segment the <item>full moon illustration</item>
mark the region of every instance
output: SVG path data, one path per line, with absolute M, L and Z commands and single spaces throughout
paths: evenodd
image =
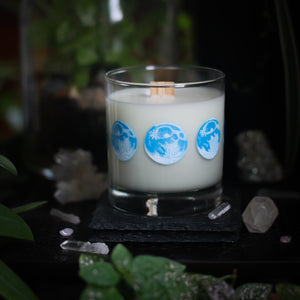
M 184 155 L 187 149 L 188 142 L 186 134 L 183 129 L 176 125 L 169 123 L 160 123 L 162 124 L 155 125 L 148 131 L 145 138 L 144 143 L 145 150 L 149 157 L 156 162 L 163 165 L 169 165 L 174 163 L 180 160 Z
M 131 159 L 135 153 L 136 152 L 137 144 L 137 140 L 136 136 L 134 132 L 129 126 L 124 123 L 120 121 L 115 121 L 112 127 L 111 140 L 114 152 L 120 161 L 126 161 Z
M 218 151 L 219 147 L 221 134 L 220 131 L 219 122 L 215 119 L 210 119 L 204 123 L 201 127 L 197 135 L 197 148 L 199 153 L 206 159 L 213 159 L 216 155 Z

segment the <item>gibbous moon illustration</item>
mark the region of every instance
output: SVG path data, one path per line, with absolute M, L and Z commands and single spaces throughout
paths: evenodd
M 204 123 L 201 127 L 197 135 L 197 139 L 196 141 L 198 152 L 206 159 L 213 159 L 216 155 L 218 151 L 219 147 L 221 134 L 220 131 L 219 122 L 215 119 L 210 119 Z
M 188 143 L 187 136 L 183 129 L 176 125 L 169 123 L 160 123 L 162 124 L 154 125 L 147 133 L 144 142 L 145 151 L 151 159 L 160 164 L 167 165 L 173 164 L 181 159 L 184 155 L 186 151 Z
M 137 144 L 137 140 L 136 136 L 134 132 L 129 126 L 124 123 L 120 121 L 115 121 L 113 124 L 112 129 L 111 138 L 113 149 L 116 155 L 120 161 L 126 161 L 131 159 L 135 153 L 136 152 Z

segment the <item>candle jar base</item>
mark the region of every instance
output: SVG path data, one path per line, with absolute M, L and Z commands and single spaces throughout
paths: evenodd
M 170 193 L 137 192 L 121 189 L 109 188 L 109 203 L 116 209 L 124 213 L 136 215 L 153 216 L 168 216 L 187 215 L 191 215 L 212 209 L 219 205 L 222 201 L 223 191 L 221 182 L 211 187 L 205 189 L 182 192 Z

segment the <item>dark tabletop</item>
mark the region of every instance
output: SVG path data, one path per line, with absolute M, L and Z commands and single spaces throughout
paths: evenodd
M 13 206 L 29 202 L 46 200 L 47 204 L 35 210 L 23 214 L 22 216 L 32 229 L 35 241 L 31 242 L 19 240 L 4 240 L 1 249 L 1 258 L 23 278 L 34 290 L 41 299 L 77 299 L 85 285 L 78 276 L 78 263 L 79 253 L 62 250 L 59 245 L 66 239 L 59 234 L 59 230 L 68 227 L 74 228 L 73 239 L 85 241 L 95 239 L 95 232 L 99 241 L 106 242 L 111 251 L 118 241 L 108 242 L 100 234 L 90 227 L 93 215 L 99 206 L 99 199 L 86 201 L 74 204 L 61 205 L 54 199 L 55 183 L 35 174 L 21 174 L 16 178 L 9 177 L 1 182 L 1 189 L 5 204 Z M 249 233 L 244 225 L 240 223 L 237 240 L 232 242 L 216 241 L 212 242 L 200 241 L 191 242 L 177 241 L 170 242 L 158 241 L 145 242 L 120 240 L 134 255 L 143 254 L 150 254 L 168 257 L 187 265 L 188 271 L 215 275 L 220 276 L 237 272 L 238 283 L 249 282 L 293 282 L 299 284 L 300 276 L 300 241 L 299 219 L 300 200 L 294 194 L 289 197 L 273 199 L 279 209 L 279 216 L 269 231 L 263 234 Z M 247 204 L 260 188 L 265 187 L 278 190 L 281 186 L 275 185 L 249 184 L 236 181 L 234 182 L 224 182 L 224 192 L 237 197 L 241 213 Z M 77 225 L 71 224 L 49 214 L 51 208 L 57 208 L 63 211 L 80 216 L 82 222 Z M 290 243 L 280 243 L 280 237 L 287 234 L 293 238 Z

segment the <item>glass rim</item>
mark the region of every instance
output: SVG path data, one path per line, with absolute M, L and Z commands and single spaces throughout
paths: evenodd
M 108 82 L 116 84 L 121 86 L 132 87 L 162 87 L 164 88 L 169 87 L 178 88 L 196 86 L 212 83 L 225 78 L 225 73 L 215 68 L 199 66 L 188 66 L 172 65 L 168 66 L 152 65 L 146 66 L 139 66 L 123 67 L 111 70 L 105 73 L 105 78 Z M 117 79 L 111 78 L 111 76 L 120 74 L 136 70 L 154 71 L 157 70 L 190 70 L 188 69 L 198 71 L 208 71 L 215 72 L 216 77 L 212 79 L 194 81 L 186 82 L 180 82 L 168 85 L 169 84 L 161 84 L 163 85 L 156 84 L 137 82 L 126 81 Z

